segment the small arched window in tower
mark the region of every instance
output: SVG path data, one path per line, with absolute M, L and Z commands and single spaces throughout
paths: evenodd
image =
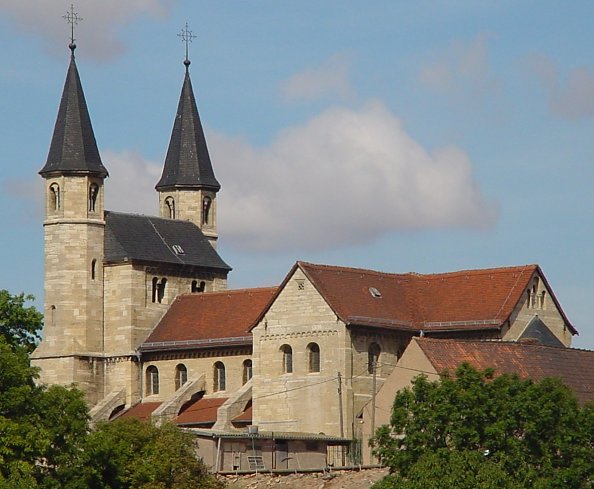
M 250 379 L 251 381 L 253 371 L 252 370 L 252 360 L 248 359 L 243 362 L 243 369 L 242 384 L 245 385 Z
M 165 203 L 167 208 L 168 213 L 168 217 L 171 219 L 175 219 L 176 217 L 175 204 L 174 198 L 170 196 L 165 199 Z
M 226 384 L 225 367 L 222 362 L 216 362 L 214 365 L 214 373 L 213 392 L 223 391 L 227 390 L 226 389 Z
M 546 291 L 543 290 L 541 293 L 540 300 L 540 308 L 543 310 L 547 309 L 546 308 L 546 303 L 545 299 L 546 295 Z
M 308 367 L 310 373 L 320 372 L 320 349 L 318 344 L 314 343 L 310 343 L 307 348 L 308 356 Z
M 97 260 L 95 259 L 93 259 L 91 263 L 91 279 L 94 280 L 96 279 L 96 266 Z
M 376 369 L 378 363 L 381 350 L 380 346 L 376 343 L 370 343 L 368 350 L 368 373 L 373 374 Z
M 56 313 L 56 307 L 55 305 L 51 305 L 50 308 L 50 322 L 49 320 L 50 326 L 54 326 L 56 318 L 55 319 Z
M 167 278 L 162 278 L 160 282 L 157 287 L 157 299 L 158 303 L 162 303 L 164 301 L 166 288 L 167 280 Z
M 191 292 L 194 293 L 199 293 L 204 292 L 205 288 L 205 282 L 201 280 L 199 284 L 197 280 L 193 280 L 191 286 Z
M 49 188 L 50 192 L 49 193 L 49 207 L 52 212 L 57 212 L 60 208 L 60 189 L 58 183 L 52 183 Z
M 152 302 L 155 303 L 157 302 L 159 285 L 158 283 L 158 279 L 157 277 L 153 277 L 152 282 Z
M 91 212 L 95 212 L 96 208 L 96 203 L 99 191 L 99 187 L 96 183 L 92 183 L 89 187 L 89 203 L 88 210 Z
M 157 367 L 152 365 L 147 368 L 146 373 L 146 389 L 147 395 L 154 395 L 159 394 L 159 373 Z
M 292 348 L 287 344 L 281 346 L 280 350 L 281 350 L 283 356 L 282 361 L 283 361 L 283 365 L 282 369 L 283 373 L 293 373 L 293 369 Z
M 205 226 L 210 224 L 210 214 L 212 203 L 212 199 L 207 196 L 203 198 L 203 217 L 202 222 Z
M 177 390 L 183 386 L 187 381 L 187 369 L 185 365 L 183 364 L 179 364 L 176 366 L 175 373 L 175 390 Z

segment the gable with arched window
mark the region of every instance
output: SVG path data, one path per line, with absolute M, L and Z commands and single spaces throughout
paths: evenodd
M 146 391 L 147 395 L 154 395 L 159 394 L 159 373 L 157 367 L 151 364 L 146 370 Z

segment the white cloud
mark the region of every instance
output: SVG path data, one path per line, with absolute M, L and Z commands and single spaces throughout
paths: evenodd
M 330 57 L 319 66 L 315 68 L 309 68 L 293 75 L 282 83 L 281 88 L 281 92 L 285 99 L 290 100 L 302 100 L 309 101 L 327 98 L 329 97 L 334 98 L 348 99 L 353 97 L 354 91 L 350 83 L 349 76 L 349 65 L 347 57 L 343 54 L 337 54 Z
M 472 166 L 467 155 L 457 147 L 446 147 L 434 152 L 428 151 L 405 132 L 400 121 L 382 103 L 375 101 L 367 104 L 360 109 L 334 108 L 326 110 L 302 125 L 286 128 L 266 147 L 255 147 L 240 139 L 217 133 L 209 133 L 210 152 L 216 174 L 222 185 L 219 201 L 219 234 L 222 240 L 241 250 L 258 252 L 321 250 L 368 243 L 392 232 L 447 228 L 485 229 L 493 225 L 497 216 L 497 205 L 484 196 L 472 175 Z M 106 209 L 155 215 L 159 198 L 154 188 L 162 169 L 162 162 L 148 161 L 136 152 L 102 150 L 102 159 L 110 174 L 106 184 Z M 20 199 L 33 199 L 37 208 L 41 208 L 42 187 L 31 181 L 11 186 Z
M 529 60 L 529 65 L 534 75 L 540 80 L 548 95 L 548 103 L 550 111 L 557 116 L 565 119 L 576 120 L 594 116 L 594 73 L 584 68 L 575 68 L 567 74 L 565 83 L 561 82 L 559 70 L 553 61 L 543 55 L 534 55 Z
M 500 80 L 493 75 L 490 65 L 487 40 L 488 36 L 482 33 L 470 42 L 457 40 L 453 42 L 444 50 L 429 64 L 422 69 L 419 75 L 420 81 L 433 90 L 444 92 L 462 99 L 480 97 L 497 91 L 500 86 Z
M 223 186 L 219 203 L 220 237 L 240 248 L 263 251 L 288 250 L 317 250 L 370 242 L 383 235 L 397 231 L 442 228 L 485 228 L 493 225 L 497 214 L 496 205 L 483 196 L 472 176 L 472 166 L 466 154 L 458 148 L 449 147 L 430 153 L 406 133 L 400 121 L 379 102 L 371 102 L 359 110 L 340 108 L 329 109 L 302 125 L 284 129 L 268 147 L 256 148 L 241 140 L 218 134 L 210 135 L 211 153 L 217 174 Z
M 167 15 L 174 0 L 77 0 L 75 10 L 83 20 L 76 26 L 75 37 L 84 41 L 85 57 L 99 59 L 106 59 L 118 54 L 124 50 L 124 45 L 118 34 L 118 30 L 139 16 L 146 15 L 159 18 Z M 43 38 L 45 48 L 54 53 L 63 53 L 68 43 L 69 31 L 66 22 L 62 17 L 69 10 L 70 2 L 59 2 L 44 0 L 0 0 L 0 11 L 11 18 L 21 29 Z

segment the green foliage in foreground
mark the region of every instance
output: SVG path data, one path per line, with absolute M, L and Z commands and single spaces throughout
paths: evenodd
M 13 296 L 6 290 L 0 290 L 0 337 L 3 337 L 6 343 L 12 346 L 23 346 L 28 352 L 32 352 L 40 338 L 40 334 L 43 324 L 43 315 L 33 306 L 25 306 L 25 302 L 35 300 L 32 295 L 19 294 Z
M 374 487 L 380 489 L 483 488 L 530 488 L 541 489 L 566 488 L 585 489 L 594 487 L 594 407 L 590 405 L 580 407 L 571 391 L 556 379 L 545 379 L 538 383 L 505 374 L 494 379 L 492 371 L 479 372 L 467 365 L 461 365 L 454 377 L 444 376 L 441 381 L 431 382 L 424 376 L 416 378 L 411 388 L 398 393 L 394 401 L 390 425 L 379 428 L 372 440 L 374 452 L 393 473 Z
M 27 350 L 22 346 L 10 344 L 0 334 L 0 489 L 212 489 L 221 487 L 215 478 L 207 473 L 205 466 L 194 456 L 193 437 L 180 431 L 174 426 L 157 427 L 134 420 L 103 424 L 94 431 L 89 431 L 87 407 L 82 394 L 78 389 L 53 386 L 49 388 L 35 384 L 37 372 L 30 364 Z

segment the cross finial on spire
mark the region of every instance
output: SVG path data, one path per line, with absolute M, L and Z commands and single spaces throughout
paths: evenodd
M 72 3 L 70 9 L 63 17 L 71 27 L 71 32 L 69 48 L 71 49 L 73 55 L 76 48 L 75 40 L 74 35 L 74 28 L 78 23 L 84 19 L 77 14 L 74 10 L 74 6 Z
M 187 70 L 191 62 L 190 62 L 188 54 L 189 52 L 189 43 L 193 41 L 197 36 L 192 33 L 188 28 L 188 23 L 186 22 L 185 26 L 178 35 L 185 44 L 185 57 L 184 64 Z

